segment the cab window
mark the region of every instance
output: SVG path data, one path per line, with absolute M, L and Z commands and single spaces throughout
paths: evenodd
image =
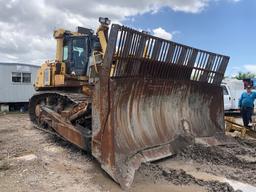
M 66 61 L 68 58 L 68 45 L 66 45 L 68 44 L 64 45 L 63 50 L 63 61 Z
M 88 39 L 83 38 L 79 38 L 77 39 L 73 39 L 72 46 L 73 44 L 72 51 L 73 62 L 74 62 L 76 68 L 84 69 L 82 68 L 84 68 L 86 64 L 85 58 L 86 54 L 85 56 L 86 51 L 85 48 L 87 44 L 86 40 Z

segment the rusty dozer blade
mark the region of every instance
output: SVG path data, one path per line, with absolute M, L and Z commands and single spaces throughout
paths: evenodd
M 157 160 L 171 155 L 175 153 L 198 137 L 207 138 L 224 132 L 224 118 L 222 90 L 220 86 L 229 58 L 225 56 L 204 51 L 162 39 L 118 25 L 112 25 L 107 47 L 99 80 L 95 86 L 93 101 L 93 124 L 92 153 L 100 162 L 104 170 L 113 177 L 116 182 L 120 183 L 122 187 L 129 187 L 132 183 L 135 171 L 142 162 Z

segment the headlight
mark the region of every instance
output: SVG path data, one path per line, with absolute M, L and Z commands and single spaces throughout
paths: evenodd
M 111 21 L 107 18 L 100 17 L 99 20 L 99 22 L 103 25 L 110 25 Z

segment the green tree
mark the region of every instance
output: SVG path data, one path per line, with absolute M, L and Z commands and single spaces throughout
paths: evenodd
M 239 80 L 247 79 L 252 78 L 256 78 L 256 74 L 249 72 L 245 73 L 241 72 L 239 72 L 237 76 L 235 78 Z

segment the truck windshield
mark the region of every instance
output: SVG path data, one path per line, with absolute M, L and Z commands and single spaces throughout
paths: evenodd
M 228 91 L 226 87 L 224 86 L 222 86 L 223 90 L 223 95 L 228 95 Z

